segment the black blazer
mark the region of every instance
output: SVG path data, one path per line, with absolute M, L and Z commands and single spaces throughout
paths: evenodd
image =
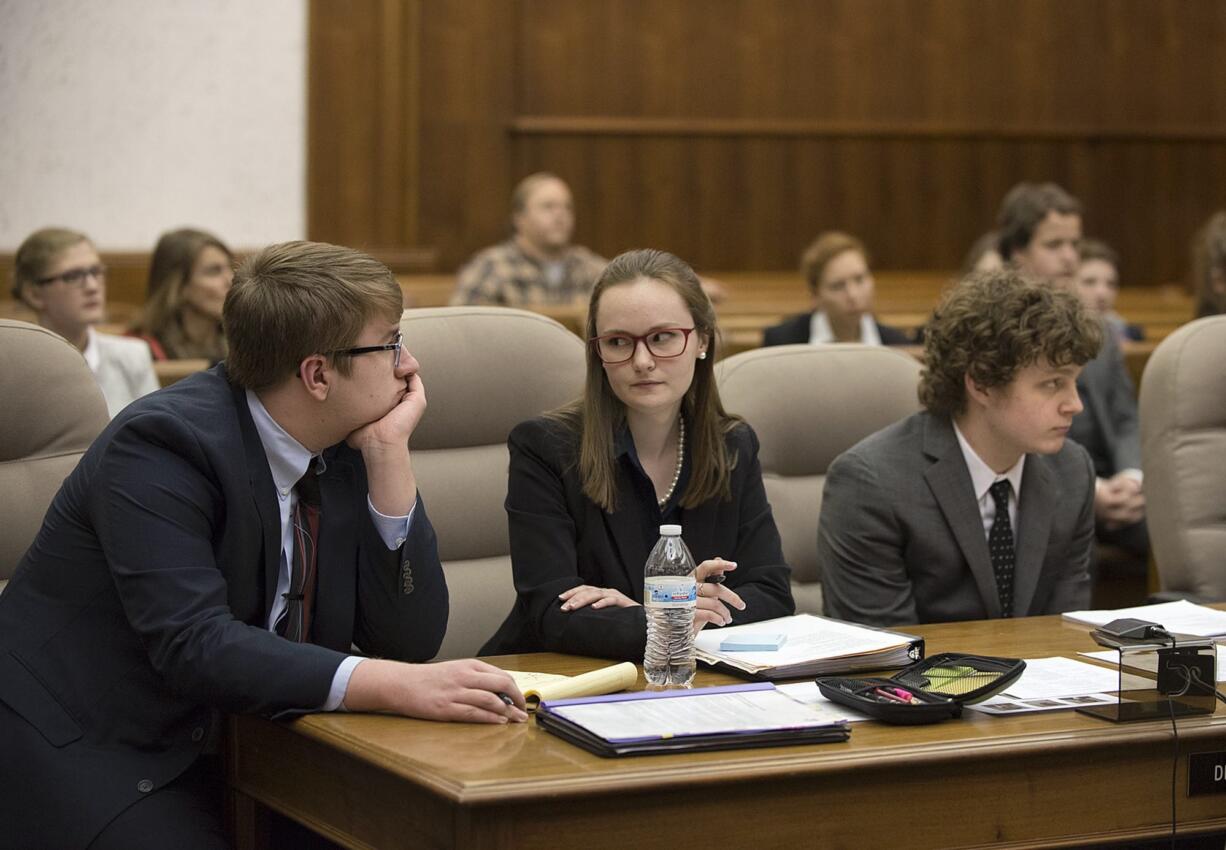
M 353 642 L 368 653 L 420 662 L 434 656 L 445 632 L 448 599 L 431 524 L 419 502 L 408 542 L 398 551 L 388 551 L 368 515 L 366 474 L 360 453 L 340 444 L 323 453 L 328 467 L 320 477 L 322 519 L 314 644 L 293 644 L 265 629 L 280 561 L 281 541 L 277 495 L 242 389 L 228 383 L 223 364 L 132 403 L 98 438 L 57 493 L 39 534 L 0 600 L 0 820 L 5 825 L 0 842 L 38 835 L 47 846 L 83 846 L 122 809 L 183 773 L 200 754 L 214 710 L 268 714 L 323 705 L 337 667 Z
M 806 344 L 810 341 L 812 313 L 805 313 L 789 317 L 779 324 L 764 329 L 763 346 L 794 344 Z M 908 345 L 913 343 L 902 330 L 875 322 L 883 345 Z
M 582 584 L 615 588 L 637 602 L 643 598 L 643 568 L 656 536 L 643 534 L 645 506 L 634 499 L 629 470 L 619 463 L 617 488 L 622 500 L 617 511 L 606 513 L 582 493 L 577 467 L 578 433 L 557 421 L 539 418 L 519 424 L 509 435 L 510 467 L 507 507 L 514 578 L 518 596 L 515 606 L 495 636 L 480 650 L 482 655 L 544 650 L 641 662 L 645 646 L 646 620 L 643 607 L 593 609 L 589 607 L 563 613 L 558 593 Z M 694 509 L 681 509 L 682 535 L 697 563 L 718 555 L 738 563 L 737 569 L 727 574 L 727 583 L 748 605 L 744 613 L 731 609 L 734 625 L 793 614 L 789 567 L 784 563 L 780 540 L 762 482 L 756 434 L 743 423 L 727 434 L 726 441 L 737 460 L 732 476 L 730 501 L 712 500 Z

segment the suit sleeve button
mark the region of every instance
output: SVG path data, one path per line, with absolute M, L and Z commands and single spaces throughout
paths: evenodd
M 148 779 L 142 779 L 137 784 L 137 789 L 141 794 L 148 793 L 153 790 L 154 785 L 152 781 Z
M 190 737 L 192 742 L 197 743 L 203 739 L 205 732 L 202 727 L 197 727 L 192 730 Z

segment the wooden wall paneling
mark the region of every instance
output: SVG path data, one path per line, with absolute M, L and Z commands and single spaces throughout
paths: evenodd
M 514 111 L 519 44 L 514 5 L 506 0 L 469 0 L 465 2 L 423 3 L 420 18 L 421 106 L 419 147 L 420 199 L 419 217 L 421 241 L 438 249 L 441 269 L 454 270 L 475 250 L 507 237 L 510 191 L 522 175 L 512 174 L 511 141 L 506 132 Z
M 1085 201 L 1089 228 L 1123 250 L 1131 279 L 1154 282 L 1182 276 L 1189 234 L 1226 196 L 1226 75 L 1214 73 L 1219 46 L 1226 37 L 1226 4 L 1213 0 L 1027 0 L 569 0 L 471 0 L 446 4 L 386 0 L 345 15 L 416 18 L 420 76 L 417 241 L 438 247 L 440 270 L 452 270 L 473 251 L 506 235 L 508 191 L 530 170 L 553 169 L 573 184 L 578 216 L 576 239 L 607 255 L 638 245 L 665 246 L 705 269 L 791 269 L 802 246 L 820 230 L 839 226 L 865 238 L 882 268 L 953 268 L 976 236 L 993 225 L 999 197 L 1019 179 L 1057 180 Z M 349 21 L 350 30 L 382 33 L 382 72 L 359 55 L 349 75 L 390 73 L 391 38 L 372 24 Z M 371 177 L 357 161 L 350 206 L 367 203 Z M 385 153 L 395 131 L 361 124 L 354 133 L 379 136 L 385 152 L 381 173 L 396 168 Z M 384 87 L 378 112 L 391 111 L 398 95 Z M 371 217 L 350 217 L 354 232 L 379 226 Z
M 419 58 L 420 0 L 357 0 L 345 3 L 312 0 L 309 12 L 308 125 L 308 237 L 370 250 L 398 271 L 426 271 L 435 263 L 432 253 L 421 245 L 418 221 Z

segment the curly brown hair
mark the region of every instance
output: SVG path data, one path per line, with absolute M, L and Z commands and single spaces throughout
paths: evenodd
M 1011 269 L 971 274 L 944 294 L 925 330 L 924 366 L 919 383 L 919 402 L 932 413 L 955 415 L 964 412 L 967 402 L 965 376 L 984 388 L 1007 386 L 1018 371 L 1042 359 L 1056 367 L 1084 364 L 1096 356 L 1103 342 L 1101 324 L 1086 311 L 1077 297 L 1068 291 L 1023 276 Z

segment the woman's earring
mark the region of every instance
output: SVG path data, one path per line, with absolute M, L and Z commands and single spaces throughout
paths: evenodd
M 701 360 L 705 360 L 707 355 L 705 351 L 700 351 L 697 356 L 697 358 Z

